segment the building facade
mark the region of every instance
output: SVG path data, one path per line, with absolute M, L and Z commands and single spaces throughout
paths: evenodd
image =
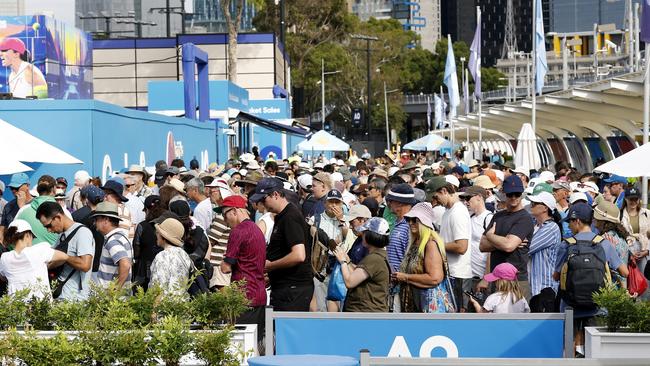
M 476 7 L 480 6 L 482 13 L 482 63 L 484 67 L 494 66 L 501 56 L 505 35 L 507 0 L 467 0 L 463 1 L 453 0 L 441 0 L 441 29 L 443 35 L 450 34 L 453 41 L 462 41 L 470 45 L 473 39 L 476 23 Z M 514 31 L 518 50 L 530 52 L 532 41 L 532 2 L 528 0 L 513 0 L 513 9 Z
M 400 21 L 405 29 L 413 31 L 420 36 L 420 43 L 423 48 L 433 52 L 435 51 L 435 45 L 441 37 L 441 15 L 440 0 L 348 0 L 348 10 L 359 17 L 362 21 L 366 21 L 371 18 L 382 19 L 396 19 Z
M 607 24 L 614 23 L 617 29 L 625 29 L 626 1 L 596 0 L 548 0 L 549 3 L 550 23 L 549 31 L 556 32 L 580 32 L 593 30 L 594 23 L 601 24 Z M 631 0 L 634 4 L 642 2 L 639 0 Z

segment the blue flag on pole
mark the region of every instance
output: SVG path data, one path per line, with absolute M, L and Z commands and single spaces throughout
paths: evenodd
M 431 111 L 432 113 L 431 107 L 430 98 L 431 97 L 427 96 L 427 125 L 428 131 L 431 131 L 432 127 L 431 122 Z
M 546 54 L 542 7 L 542 0 L 536 0 L 536 32 L 535 39 L 536 63 L 535 90 L 537 94 L 541 93 L 543 89 L 545 76 L 548 70 Z
M 460 104 L 459 86 L 458 83 L 456 69 L 455 59 L 450 35 L 448 35 L 448 47 L 447 56 L 444 75 L 444 84 L 447 86 L 449 99 L 450 111 L 450 116 L 452 117 L 456 116 L 456 109 Z
M 477 21 L 477 26 L 475 32 L 474 38 L 471 45 L 470 50 L 470 54 L 468 64 L 469 70 L 475 83 L 474 95 L 477 99 L 481 99 L 481 15 L 479 14 Z
M 647 43 L 650 42 L 650 0 L 643 0 L 642 5 L 642 17 L 640 23 L 640 40 Z

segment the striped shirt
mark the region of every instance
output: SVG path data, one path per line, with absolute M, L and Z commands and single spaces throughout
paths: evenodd
M 541 226 L 537 225 L 529 247 L 530 265 L 529 272 L 530 276 L 531 292 L 533 296 L 539 294 L 541 290 L 547 287 L 552 287 L 557 293 L 558 287 L 558 282 L 552 279 L 556 260 L 557 251 L 562 239 L 559 227 L 553 220 L 546 220 Z
M 409 243 L 409 223 L 403 218 L 400 220 L 396 221 L 394 226 L 390 233 L 389 242 L 387 249 L 388 261 L 393 271 L 396 272 L 400 270 L 401 263 Z
M 131 242 L 126 237 L 127 233 L 122 228 L 116 228 L 108 233 L 105 237 L 105 241 L 103 245 L 97 276 L 98 282 L 102 287 L 108 287 L 109 283 L 118 277 L 119 261 L 125 259 L 132 263 L 133 259 L 133 251 Z M 129 273 L 123 287 L 130 286 L 132 274 L 130 267 Z
M 212 222 L 208 231 L 208 236 L 210 240 L 211 247 L 210 260 L 214 267 L 214 273 L 209 286 L 226 286 L 230 284 L 230 276 L 222 273 L 220 269 L 220 265 L 224 258 L 231 229 L 227 225 L 224 218 L 221 214 L 214 213 L 213 216 Z

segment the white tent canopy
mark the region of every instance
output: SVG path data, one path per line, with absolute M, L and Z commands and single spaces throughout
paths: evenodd
M 24 172 L 33 170 L 29 166 L 25 165 L 20 162 L 15 160 L 5 159 L 0 159 L 0 175 L 8 175 L 16 173 Z
M 650 176 L 650 161 L 647 160 L 650 155 L 650 144 L 645 144 L 634 149 L 594 169 L 595 171 L 618 175 L 626 177 L 631 177 Z
M 297 145 L 297 148 L 302 151 L 346 151 L 350 149 L 349 144 L 338 138 L 323 130 L 321 130 L 312 135 L 310 139 L 302 142 Z
M 18 162 L 30 162 L 60 164 L 82 164 L 82 161 L 67 153 L 20 129 L 5 121 L 0 118 L 0 135 L 2 139 L 0 146 L 0 156 L 9 161 L 8 163 L 15 162 L 21 165 L 13 164 L 14 169 L 13 173 L 30 170 L 30 168 Z M 3 161 L 3 167 L 6 162 Z M 7 175 L 12 173 L 3 173 Z
M 526 171 L 533 169 L 539 169 L 541 166 L 541 160 L 538 152 L 537 141 L 535 134 L 530 123 L 524 123 L 518 136 L 518 140 L 514 159 L 515 167 L 518 169 L 522 169 Z
M 438 135 L 433 133 L 430 133 L 425 136 L 408 143 L 403 146 L 403 149 L 407 150 L 422 151 L 437 151 L 441 149 L 451 149 L 452 147 L 451 142 Z

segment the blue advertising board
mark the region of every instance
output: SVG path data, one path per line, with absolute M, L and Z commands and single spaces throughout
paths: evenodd
M 273 313 L 275 318 L 275 354 L 281 355 L 300 354 L 326 354 L 358 357 L 360 349 L 368 349 L 375 357 L 441 357 L 456 358 L 460 357 L 501 358 L 560 358 L 564 356 L 565 334 L 564 314 L 519 314 L 515 316 L 504 316 L 497 314 L 456 314 L 428 315 L 417 317 L 401 314 L 360 314 L 367 316 L 355 318 L 349 313 L 332 317 L 304 316 L 286 316 L 281 313 Z

